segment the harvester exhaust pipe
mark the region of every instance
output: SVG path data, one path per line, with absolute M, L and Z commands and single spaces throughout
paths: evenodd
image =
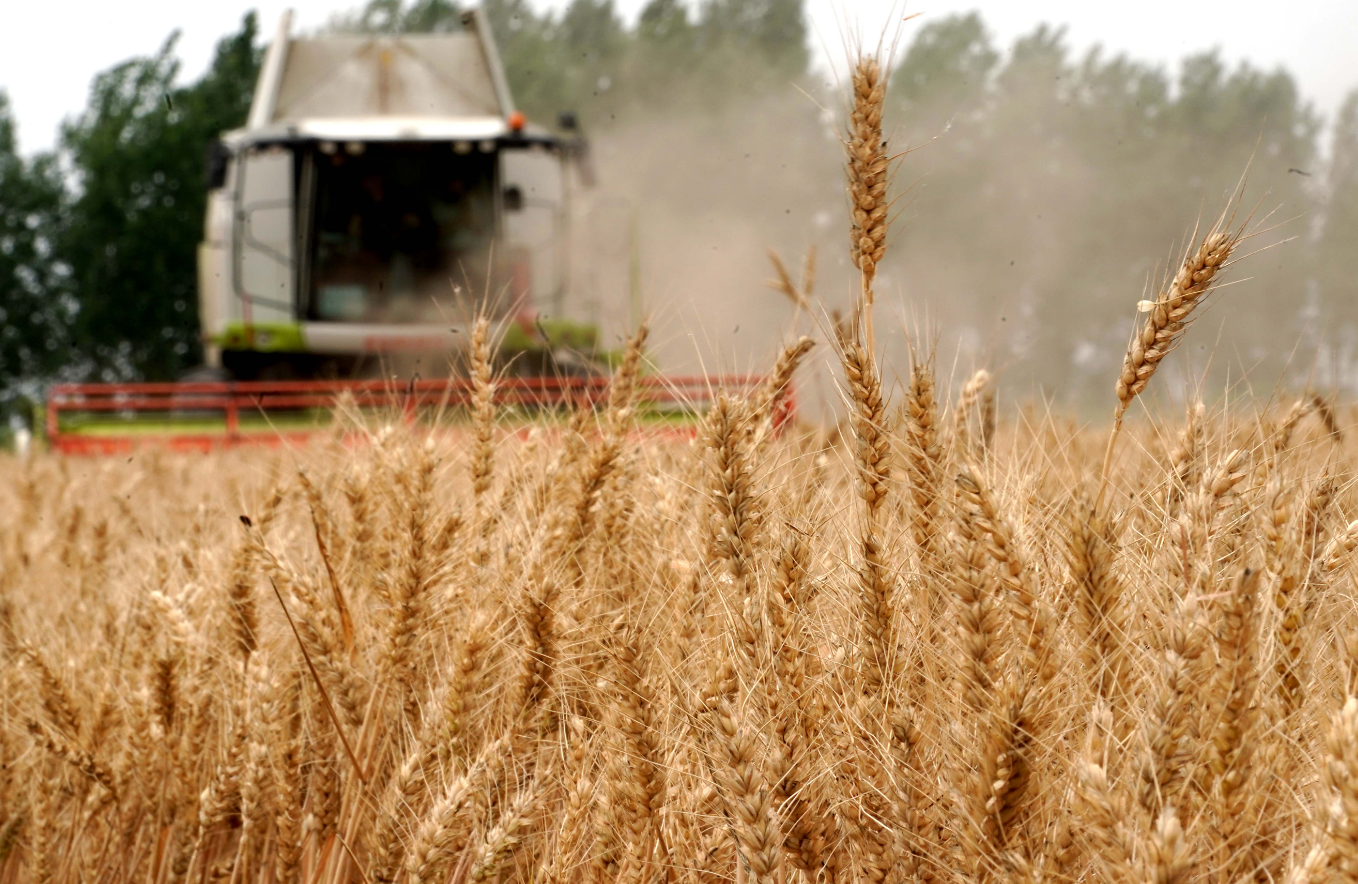
M 502 118 L 508 120 L 516 111 L 498 51 L 489 29 L 479 8 L 471 8 L 463 13 L 461 19 L 463 26 L 478 37 L 490 74 Z
M 272 120 L 276 106 L 279 89 L 284 70 L 291 33 L 293 11 L 287 8 L 281 15 L 274 39 L 269 46 L 262 66 L 248 117 L 247 127 L 252 129 L 267 126 Z

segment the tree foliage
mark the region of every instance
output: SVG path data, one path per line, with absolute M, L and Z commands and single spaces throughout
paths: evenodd
M 1358 88 L 1346 95 L 1333 128 L 1323 225 L 1317 246 L 1317 261 L 1320 289 L 1324 295 L 1327 306 L 1336 309 L 1347 323 L 1358 322 Z M 1351 346 L 1358 345 L 1358 330 L 1351 327 L 1347 331 L 1347 341 Z
M 58 250 L 70 268 L 70 289 L 79 307 L 73 331 L 77 349 L 101 376 L 172 378 L 199 360 L 196 284 L 196 256 L 206 204 L 204 160 L 209 143 L 224 131 L 244 124 L 259 62 L 255 14 L 246 15 L 239 32 L 219 42 L 212 65 L 203 79 L 186 86 L 175 85 L 179 64 L 173 53 L 178 34 L 170 36 L 154 56 L 130 60 L 99 75 L 92 85 L 88 107 L 80 117 L 64 127 L 61 144 L 74 172 L 75 185 Z
M 669 112 L 702 104 L 715 108 L 802 77 L 808 66 L 807 29 L 801 0 L 708 0 L 694 12 L 681 0 L 649 0 L 632 27 L 623 22 L 613 0 L 572 0 L 561 13 L 540 11 L 531 0 L 488 0 L 480 5 L 493 30 L 515 101 L 532 119 L 550 126 L 560 111 L 575 111 L 587 126 L 607 125 L 622 115 Z M 337 29 L 381 33 L 445 31 L 460 28 L 460 8 L 447 0 L 370 0 L 364 7 L 333 22 Z
M 56 258 L 54 241 L 62 227 L 63 188 L 54 157 L 44 155 L 28 161 L 17 155 L 14 124 L 6 94 L 0 90 L 0 407 L 6 406 L 15 393 L 27 392 L 18 387 L 22 380 L 52 376 L 70 360 L 68 330 L 74 315 L 74 305 L 65 294 L 65 266 Z

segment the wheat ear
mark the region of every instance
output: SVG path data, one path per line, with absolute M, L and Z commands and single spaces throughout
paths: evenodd
M 990 387 L 993 379 L 989 371 L 983 368 L 976 371 L 964 386 L 954 413 L 953 422 L 953 444 L 958 457 L 966 458 L 971 444 L 970 421 L 971 413 L 982 403 L 987 391 Z
M 804 294 L 793 280 L 784 261 L 777 251 L 770 248 L 767 253 L 774 270 L 775 277 L 767 282 L 767 287 L 783 294 L 791 301 L 798 314 L 802 311 L 810 309 L 809 304 Z
M 874 299 L 873 286 L 878 264 L 885 255 L 889 204 L 887 194 L 890 162 L 882 129 L 882 115 L 888 80 L 878 58 L 864 55 L 857 60 L 851 77 L 852 97 L 847 145 L 847 168 L 848 188 L 851 205 L 850 252 L 854 264 L 861 272 L 860 305 L 869 352 L 875 352 L 872 310 Z
M 529 826 L 536 815 L 542 796 L 535 784 L 531 784 L 522 790 L 505 810 L 495 825 L 487 832 L 482 844 L 478 846 L 468 879 L 474 884 L 478 884 L 496 874 L 500 864 L 512 853 L 522 840 L 523 830 Z
M 751 875 L 751 884 L 774 884 L 779 880 L 783 851 L 783 840 L 778 832 L 774 815 L 774 789 L 767 771 L 758 766 L 756 734 L 743 714 L 737 712 L 732 704 L 729 690 L 719 690 L 711 716 L 718 758 L 717 785 L 733 824 L 733 833 L 740 859 Z
M 657 707 L 654 691 L 646 680 L 646 661 L 634 636 L 620 633 L 613 641 L 615 688 L 604 720 L 615 738 L 615 751 L 607 761 L 605 784 L 610 793 L 609 802 L 614 828 L 625 846 L 625 854 L 620 862 L 617 879 L 622 884 L 640 884 L 645 880 L 657 836 L 666 787 L 661 736 L 655 714 Z
M 803 264 L 803 268 L 801 284 L 801 292 L 805 300 L 809 301 L 814 293 L 817 275 L 817 247 L 813 244 L 808 247 Z
M 1050 625 L 1053 617 L 1046 603 L 1040 596 L 1031 571 L 1016 543 L 1013 531 L 999 512 L 981 470 L 973 464 L 968 464 L 958 473 L 957 482 L 963 504 L 970 512 L 969 519 L 989 539 L 984 548 L 998 565 L 1001 582 L 1013 593 L 1016 603 L 1013 610 L 1026 623 L 1025 648 L 1023 663 L 1026 674 L 1041 685 L 1050 681 L 1055 672 L 1055 661 L 1050 650 Z
M 741 588 L 753 564 L 754 541 L 757 536 L 760 518 L 758 499 L 752 489 L 753 469 L 749 449 L 749 419 L 745 405 L 722 394 L 709 417 L 710 434 L 706 442 L 710 451 L 709 480 L 709 493 L 713 508 L 711 535 L 715 554 L 727 563 L 731 574 Z M 742 588 L 739 597 L 745 597 Z
M 784 852 L 789 863 L 795 868 L 812 874 L 824 864 L 829 853 L 827 815 L 815 806 L 804 789 L 812 773 L 809 765 L 813 726 L 808 710 L 814 703 L 810 674 L 811 666 L 806 631 L 807 569 L 811 548 L 805 533 L 789 527 L 777 564 L 777 591 L 769 593 L 768 606 L 773 644 L 772 669 L 778 684 L 767 683 L 766 697 L 777 745 L 775 758 L 774 797 L 784 823 Z
M 776 427 L 780 421 L 782 405 L 791 393 L 793 377 L 801 361 L 815 344 L 809 337 L 803 336 L 782 349 L 772 372 L 767 376 L 753 395 L 753 412 L 755 416 L 757 433 L 765 433 L 767 427 Z M 761 435 L 761 441 L 768 437 Z
M 1124 587 L 1113 567 L 1115 535 L 1106 518 L 1098 513 L 1090 501 L 1082 500 L 1073 509 L 1068 520 L 1067 558 L 1075 593 L 1075 605 L 1085 634 L 1083 655 L 1086 666 L 1093 675 L 1099 696 L 1113 703 L 1121 703 L 1129 674 L 1125 650 L 1126 626 L 1122 600 Z
M 1095 850 L 1095 857 L 1109 881 L 1128 882 L 1133 876 L 1136 845 L 1130 825 L 1131 815 L 1125 797 L 1115 790 L 1108 777 L 1108 738 L 1113 728 L 1112 712 L 1104 701 L 1099 701 L 1092 712 L 1089 737 L 1084 757 L 1076 761 L 1077 796 L 1080 800 L 1077 807 L 1087 826 L 1087 834 Z
M 857 343 L 849 343 L 843 348 L 842 361 L 851 399 L 851 421 L 857 443 L 855 461 L 858 473 L 860 495 L 864 501 L 869 524 L 875 529 L 881 507 L 887 495 L 892 457 L 889 422 L 878 369 L 872 351 Z
M 417 646 L 431 608 L 431 594 L 435 576 L 430 533 L 435 474 L 438 464 L 431 445 L 423 445 L 418 448 L 408 490 L 410 505 L 406 526 L 401 573 L 393 592 L 393 605 L 387 632 L 387 652 L 383 664 L 383 674 L 394 679 L 404 703 L 408 717 L 418 721 L 419 711 L 416 699 L 416 687 L 421 675 Z
M 1274 668 L 1279 677 L 1278 692 L 1284 716 L 1302 704 L 1303 692 L 1301 679 L 1303 644 L 1299 638 L 1307 613 L 1306 589 L 1314 575 L 1303 572 L 1314 570 L 1323 537 L 1324 515 L 1336 493 L 1335 481 L 1327 473 L 1321 476 L 1308 494 L 1295 530 L 1287 530 L 1290 512 L 1280 476 L 1275 474 L 1269 482 L 1273 490 L 1271 516 L 1264 525 L 1266 560 L 1276 577 L 1273 599 L 1280 616 L 1274 632 L 1276 658 Z
M 472 386 L 471 406 L 473 430 L 473 441 L 470 474 L 474 496 L 479 502 L 490 489 L 493 481 L 494 428 L 495 410 L 494 404 L 495 386 L 492 374 L 489 318 L 482 316 L 475 321 L 470 344 L 470 375 Z
M 1195 251 L 1187 257 L 1164 292 L 1151 305 L 1145 320 L 1131 342 L 1124 358 L 1124 365 L 1115 387 L 1118 402 L 1115 412 L 1115 422 L 1120 422 L 1128 407 L 1136 396 L 1144 390 L 1164 357 L 1176 347 L 1188 327 L 1193 312 L 1208 294 L 1219 272 L 1243 237 L 1243 229 L 1231 230 L 1223 228 L 1224 218 L 1208 232 Z
M 883 507 L 888 492 L 892 457 L 889 422 L 879 374 L 872 351 L 854 341 L 843 348 L 842 360 L 851 398 L 851 419 L 856 441 L 856 462 L 859 493 L 864 502 L 865 514 L 860 541 L 863 558 L 858 577 L 866 664 L 863 673 L 866 684 L 875 691 L 885 681 L 894 665 L 896 646 L 893 623 L 894 589 L 884 558 Z
M 912 343 L 909 382 L 905 397 L 903 427 L 905 466 L 912 506 L 910 526 L 913 538 L 920 555 L 921 565 L 927 574 L 936 573 L 940 567 L 940 545 L 942 528 L 943 482 L 943 451 L 939 436 L 939 419 L 933 355 L 921 356 Z M 937 610 L 937 594 L 931 593 L 928 609 L 931 613 Z
M 1336 442 L 1343 442 L 1343 433 L 1338 423 L 1338 419 L 1331 402 L 1317 393 L 1312 395 L 1311 400 L 1314 411 L 1319 416 L 1332 440 Z
M 959 673 L 966 703 L 974 710 L 989 709 L 991 695 L 995 689 L 999 652 L 999 633 L 1002 627 L 996 582 L 987 565 L 986 534 L 979 524 L 976 510 L 971 507 L 958 507 L 954 539 L 954 570 L 952 585 L 958 619 L 960 652 Z
M 258 615 L 253 592 L 256 573 L 256 565 L 249 540 L 247 537 L 236 549 L 232 558 L 227 589 L 227 610 L 233 643 L 244 659 L 248 659 L 257 646 Z
M 1328 864 L 1334 880 L 1350 883 L 1358 880 L 1358 698 L 1350 696 L 1332 720 L 1325 742 L 1325 754 L 1322 772 L 1329 799 L 1325 810 L 1327 818 Z
M 1170 456 L 1170 478 L 1165 490 L 1164 505 L 1167 515 L 1172 517 L 1177 515 L 1177 508 L 1187 492 L 1198 480 L 1201 469 L 1204 441 L 1204 404 L 1199 401 L 1189 408 L 1186 422 L 1179 435 L 1177 444 Z
M 1193 869 L 1188 847 L 1181 824 L 1174 807 L 1166 807 L 1159 815 L 1145 846 L 1141 881 L 1145 884 L 1186 884 L 1191 878 Z
M 1016 852 L 1019 832 L 1028 803 L 1027 791 L 1032 765 L 1032 744 L 1026 688 L 1011 678 L 994 697 L 994 705 L 982 714 L 977 753 L 977 768 L 964 786 L 964 805 L 967 823 L 962 839 L 974 875 L 983 882 L 1003 870 L 1018 871 L 1012 866 L 1019 858 Z
M 1251 797 L 1248 789 L 1253 771 L 1253 752 L 1256 743 L 1252 730 L 1259 713 L 1255 698 L 1259 679 L 1257 622 L 1258 618 L 1257 591 L 1259 572 L 1246 568 L 1238 576 L 1223 609 L 1223 618 L 1218 630 L 1218 672 L 1212 691 L 1215 725 L 1210 735 L 1208 772 L 1216 824 L 1213 831 L 1218 861 L 1224 870 L 1240 869 L 1249 859 L 1250 822 L 1247 812 Z
M 416 830 L 413 842 L 406 855 L 405 867 L 408 880 L 417 884 L 429 884 L 438 879 L 437 874 L 452 856 L 460 853 L 467 845 L 469 834 L 465 819 L 466 813 L 473 801 L 474 786 L 470 775 L 464 775 L 451 781 Z
M 1140 784 L 1136 793 L 1142 809 L 1153 816 L 1166 811 L 1192 772 L 1189 768 L 1195 755 L 1193 714 L 1200 681 L 1200 662 L 1205 650 L 1201 629 L 1196 621 L 1196 599 L 1191 596 L 1177 603 L 1167 616 L 1159 637 L 1160 651 L 1160 678 L 1155 685 L 1141 726 L 1142 736 L 1137 765 Z
M 1146 318 L 1135 332 L 1126 352 L 1123 367 L 1115 386 L 1117 401 L 1114 414 L 1114 424 L 1104 456 L 1098 501 L 1101 502 L 1108 478 L 1114 446 L 1127 408 L 1149 383 L 1162 359 L 1177 346 L 1189 325 L 1194 311 L 1208 295 L 1234 250 L 1243 238 L 1244 228 L 1229 229 L 1227 214 L 1223 213 L 1194 250 L 1189 253 L 1164 291 L 1149 306 Z
M 622 360 L 610 383 L 608 409 L 608 425 L 615 432 L 621 432 L 632 416 L 642 361 L 649 332 L 649 324 L 643 321 L 625 346 Z

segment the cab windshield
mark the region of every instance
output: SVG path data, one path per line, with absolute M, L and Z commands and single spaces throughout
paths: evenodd
M 301 158 L 301 207 L 314 206 L 311 222 L 303 218 L 299 229 L 311 239 L 303 248 L 309 254 L 300 288 L 306 299 L 306 313 L 311 320 L 374 323 L 439 323 L 460 314 L 459 308 L 485 291 L 496 230 L 496 153 L 466 142 L 445 143 L 343 144 L 322 143 L 310 148 Z

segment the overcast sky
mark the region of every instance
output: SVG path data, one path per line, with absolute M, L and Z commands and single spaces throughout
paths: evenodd
M 906 41 L 919 23 L 954 12 L 979 9 L 1001 47 L 1041 22 L 1067 25 L 1070 42 L 1078 51 L 1093 43 L 1170 66 L 1185 54 L 1218 46 L 1229 60 L 1247 59 L 1262 67 L 1286 66 L 1299 80 L 1302 90 L 1327 116 L 1332 114 L 1347 91 L 1358 86 L 1358 0 L 1290 0 L 1284 3 L 1255 0 L 1041 0 L 912 0 L 907 4 L 885 0 L 808 0 L 817 55 L 822 67 L 839 58 L 844 23 L 871 36 L 904 11 L 923 15 L 905 26 Z M 246 9 L 259 9 L 265 34 L 271 34 L 283 8 L 294 7 L 300 28 L 321 26 L 334 12 L 355 7 L 359 0 L 120 0 L 0 0 L 0 87 L 8 92 L 19 126 L 21 149 L 26 153 L 51 147 L 61 120 L 82 110 L 91 78 L 97 72 L 131 56 L 153 52 L 173 28 L 182 30 L 179 51 L 185 78 L 197 76 L 206 66 L 217 38 L 235 29 Z M 634 16 L 646 0 L 616 0 L 624 14 Z M 561 7 L 566 0 L 537 0 L 540 4 Z

